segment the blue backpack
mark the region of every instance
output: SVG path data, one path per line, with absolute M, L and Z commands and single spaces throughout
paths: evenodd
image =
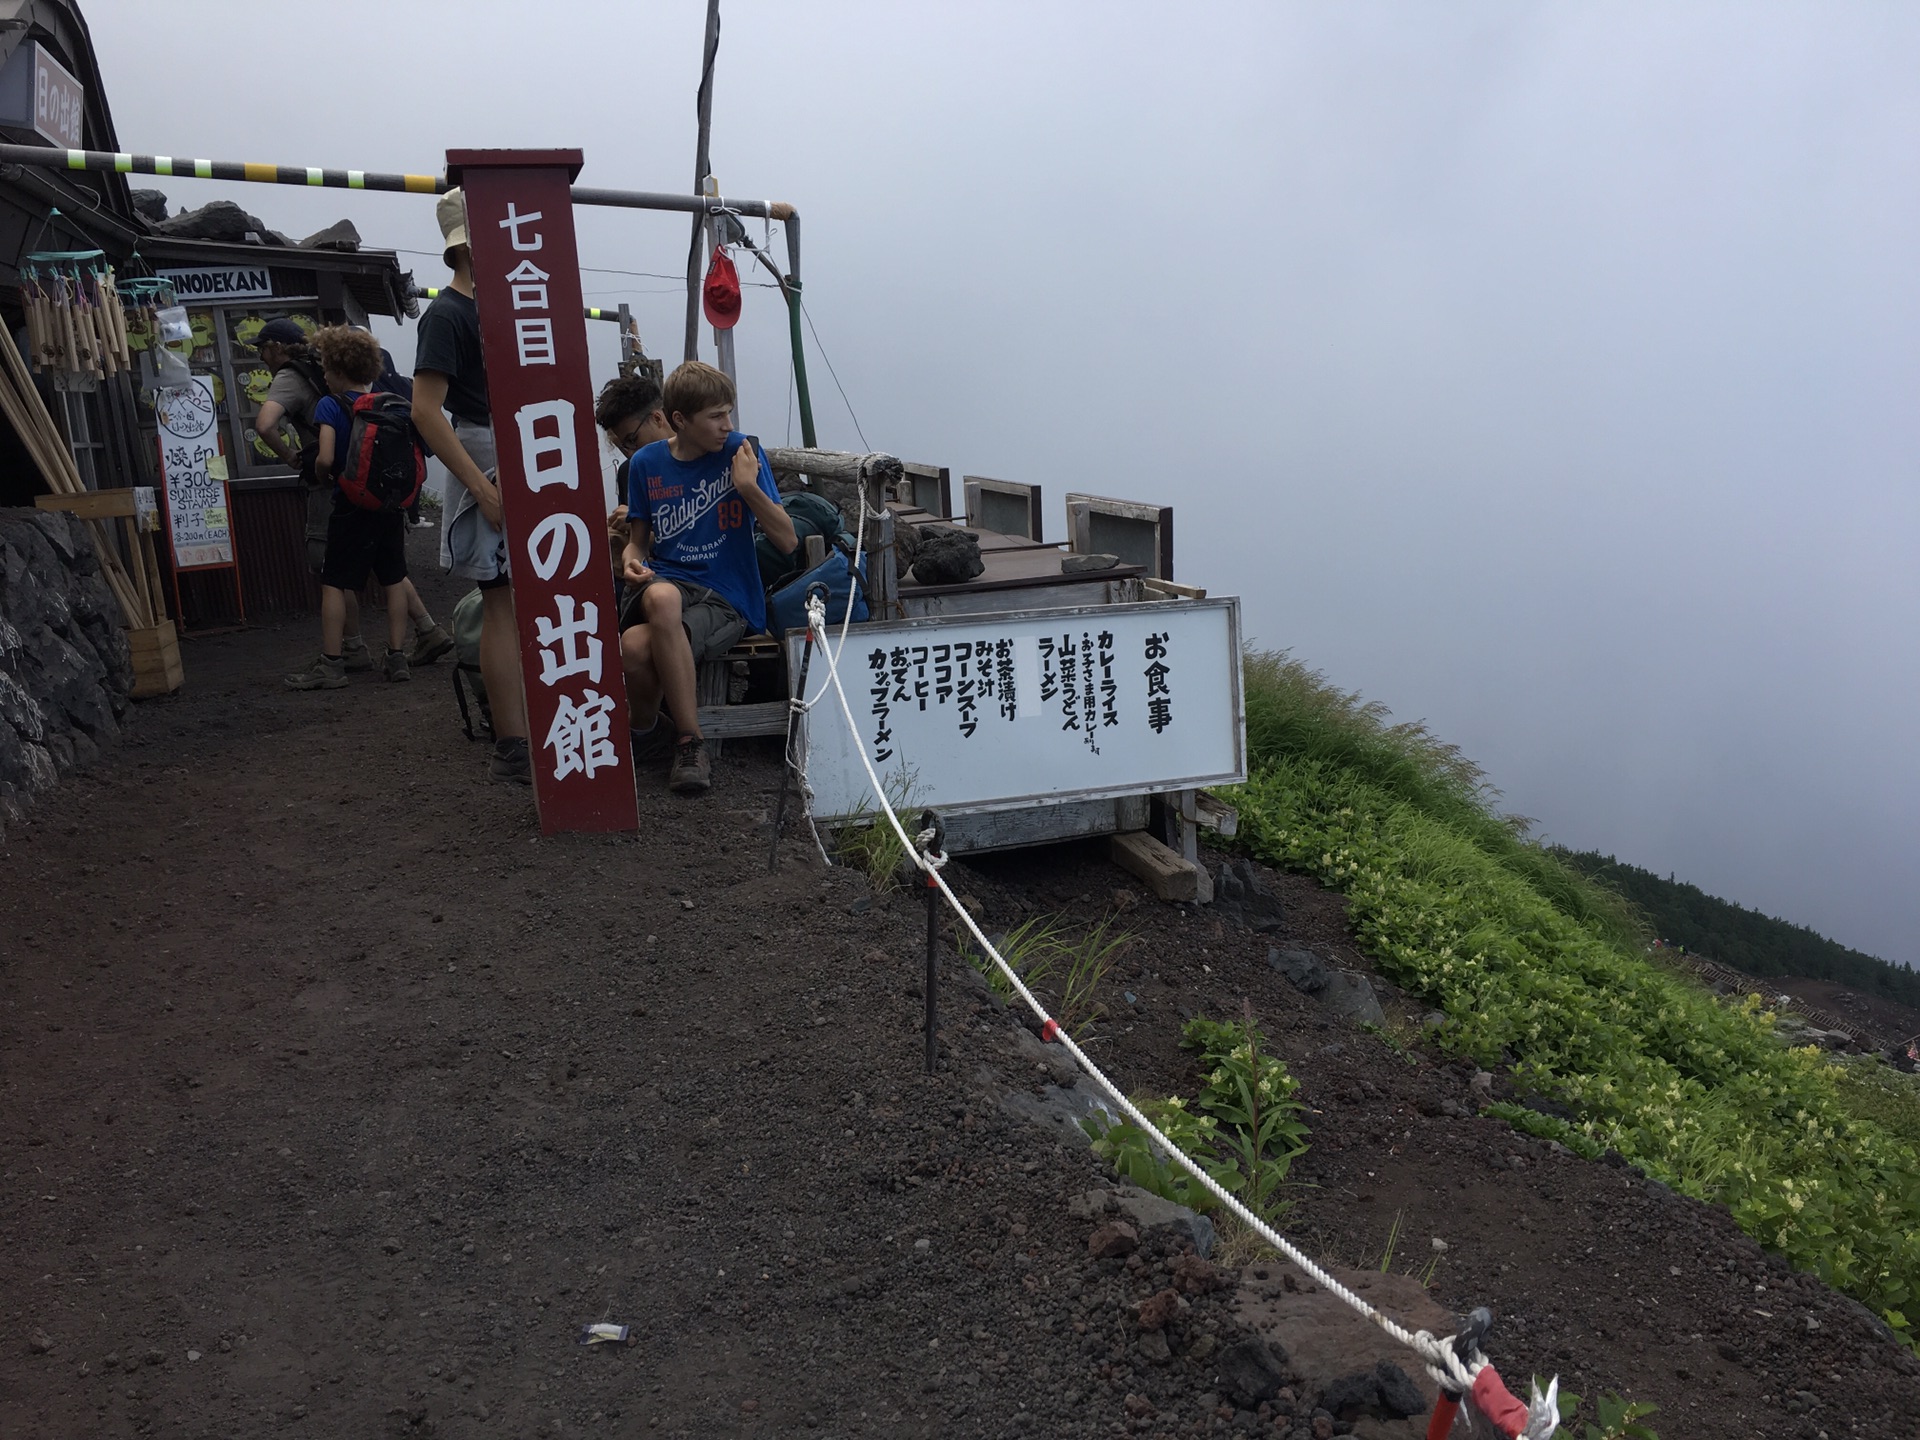
M 858 570 L 853 567 L 851 549 L 835 545 L 821 564 L 785 582 L 769 592 L 766 600 L 768 632 L 776 635 L 785 630 L 806 630 L 808 622 L 806 612 L 807 593 L 816 584 L 823 584 L 827 590 L 825 607 L 828 625 L 838 626 L 846 620 L 850 606 L 852 622 L 868 620 L 866 557 L 862 556 Z

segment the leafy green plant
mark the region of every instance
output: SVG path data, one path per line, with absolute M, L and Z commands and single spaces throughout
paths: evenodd
M 1564 1390 L 1558 1394 L 1558 1406 L 1563 1419 L 1562 1433 L 1577 1440 L 1660 1440 L 1653 1428 L 1637 1423 L 1657 1411 L 1657 1407 L 1648 1402 L 1631 1402 L 1616 1394 L 1609 1393 L 1598 1398 L 1595 1403 L 1597 1423 L 1590 1421 L 1579 1431 L 1573 1430 L 1573 1422 L 1578 1416 L 1582 1401 L 1578 1396 Z
M 1224 1023 L 1197 1018 L 1188 1023 L 1181 1044 L 1198 1052 L 1207 1071 L 1203 1086 L 1191 1103 L 1178 1097 L 1136 1103 L 1173 1145 L 1199 1165 L 1213 1181 L 1263 1219 L 1274 1220 L 1288 1207 L 1278 1196 L 1293 1160 L 1308 1147 L 1296 1083 L 1279 1060 L 1264 1051 L 1265 1039 L 1250 1015 L 1244 1021 Z M 1098 1154 L 1141 1188 L 1201 1211 L 1214 1209 L 1218 1202 L 1204 1186 L 1158 1152 L 1142 1128 L 1123 1122 L 1106 1127 L 1091 1120 L 1083 1122 Z

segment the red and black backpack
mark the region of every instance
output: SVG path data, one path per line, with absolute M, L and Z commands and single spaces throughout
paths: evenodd
M 425 458 L 410 418 L 411 402 L 397 395 L 369 391 L 352 397 L 349 432 L 345 452 L 336 468 L 341 492 L 352 504 L 372 511 L 398 511 L 407 508 L 417 497 L 426 475 Z

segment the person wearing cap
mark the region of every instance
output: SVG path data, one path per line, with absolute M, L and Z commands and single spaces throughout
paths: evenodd
M 493 778 L 523 783 L 531 781 L 525 702 L 511 589 L 501 496 L 495 477 L 496 459 L 473 278 L 463 190 L 454 187 L 438 198 L 436 216 L 443 239 L 443 260 L 454 274 L 420 319 L 417 333 L 412 410 L 413 422 L 427 448 L 445 465 L 451 476 L 441 530 L 441 561 L 452 574 L 475 582 L 482 594 L 480 667 L 490 702 L 496 741 L 489 768 Z

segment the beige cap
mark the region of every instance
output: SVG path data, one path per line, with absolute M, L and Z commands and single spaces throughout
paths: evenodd
M 443 193 L 437 200 L 436 217 L 443 236 L 443 258 L 450 267 L 453 262 L 448 254 L 453 247 L 468 244 L 467 216 L 463 188 L 455 187 Z

